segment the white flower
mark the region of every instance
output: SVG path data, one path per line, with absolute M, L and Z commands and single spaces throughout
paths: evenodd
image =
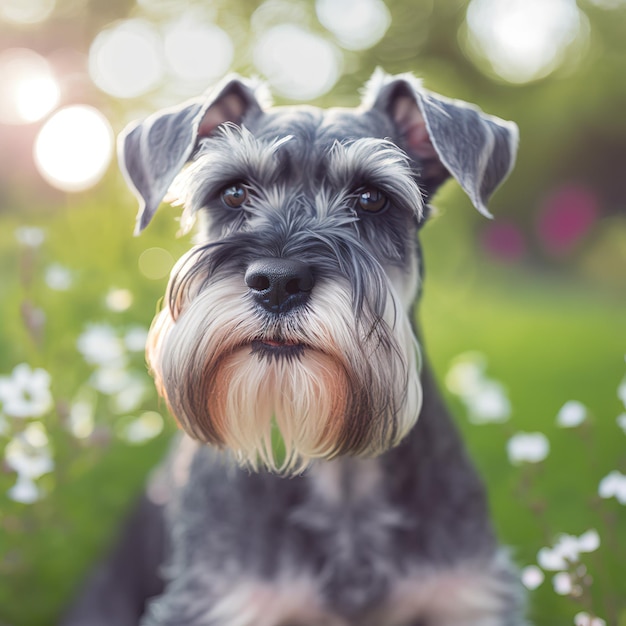
M 127 349 L 132 352 L 141 352 L 145 350 L 148 333 L 147 329 L 140 326 L 136 326 L 129 329 L 124 336 L 124 343 Z
M 10 377 L 0 377 L 0 401 L 3 405 L 3 409 L 6 414 L 14 418 L 40 417 L 49 411 L 53 402 L 50 390 L 50 375 L 45 370 L 38 368 L 34 370 L 25 362 L 16 366 Z
M 68 269 L 58 264 L 52 264 L 45 269 L 44 280 L 49 288 L 58 291 L 67 291 L 71 286 L 73 282 L 72 272 Z
M 118 391 L 111 399 L 112 408 L 115 413 L 120 414 L 133 412 L 141 405 L 150 388 L 144 379 L 138 376 L 130 375 L 127 379 L 123 388 Z
M 95 427 L 94 412 L 94 408 L 93 403 L 87 400 L 80 400 L 72 404 L 69 413 L 67 426 L 69 430 L 76 438 L 85 439 L 91 435 Z
M 446 376 L 446 385 L 451 392 L 458 395 L 467 408 L 470 422 L 477 424 L 506 421 L 509 417 L 511 412 L 511 407 L 503 386 L 499 382 L 489 379 L 485 374 L 486 360 L 483 354 L 472 352 L 457 357 Z
M 6 436 L 8 435 L 10 431 L 9 422 L 5 415 L 3 415 L 0 411 L 0 436 Z
M 149 411 L 144 413 L 139 417 L 131 421 L 121 420 L 116 429 L 118 436 L 131 444 L 142 444 L 152 439 L 160 434 L 163 428 L 163 417 L 158 413 L 153 411 Z
M 611 472 L 600 481 L 598 491 L 601 498 L 608 498 L 615 497 L 620 504 L 626 505 L 626 475 L 616 470 Z
M 617 394 L 626 409 L 626 377 L 624 377 L 618 387 Z
M 522 582 L 527 589 L 532 590 L 536 589 L 543 583 L 544 579 L 544 574 L 540 568 L 534 565 L 530 565 L 522 569 L 521 574 L 521 578 Z
M 453 393 L 460 396 L 474 393 L 482 382 L 486 365 L 486 361 L 485 356 L 477 352 L 470 352 L 458 356 L 454 361 L 446 376 L 445 380 L 447 388 Z
M 33 480 L 24 475 L 18 475 L 15 485 L 9 489 L 7 493 L 8 497 L 14 501 L 26 504 L 30 504 L 35 502 L 40 499 L 41 494 L 40 490 Z
M 132 375 L 125 367 L 126 363 L 123 360 L 121 363 L 102 366 L 94 371 L 90 379 L 90 384 L 98 391 L 106 395 L 112 395 L 120 392 L 129 385 L 132 384 Z
M 552 580 L 554 589 L 557 594 L 562 595 L 569 595 L 573 589 L 573 585 L 571 577 L 567 572 L 559 572 L 554 576 Z
M 20 227 L 15 230 L 15 236 L 18 242 L 28 247 L 35 248 L 39 247 L 45 239 L 45 233 L 41 228 L 35 227 Z
M 7 445 L 5 451 L 5 460 L 8 466 L 21 476 L 34 480 L 53 470 L 54 465 L 48 443 L 46 431 L 41 423 L 36 422 L 28 425 L 26 429 L 14 437 Z
M 515 465 L 526 462 L 535 463 L 542 461 L 546 458 L 549 452 L 549 442 L 546 436 L 540 432 L 530 433 L 520 432 L 510 438 L 507 444 L 507 450 L 510 462 Z
M 575 626 L 606 626 L 606 621 L 598 617 L 592 616 L 585 612 L 578 612 L 574 617 L 574 622 Z
M 537 561 L 544 570 L 553 571 L 566 570 L 570 565 L 579 561 L 580 553 L 586 553 L 596 551 L 600 544 L 600 538 L 598 532 L 594 529 L 590 529 L 578 537 L 567 534 L 561 534 L 552 548 L 546 547 L 540 549 L 537 555 Z
M 545 547 L 540 549 L 537 555 L 537 561 L 544 570 L 551 571 L 557 571 L 567 569 L 568 564 L 564 557 L 557 549 Z
M 626 413 L 621 413 L 616 419 L 618 425 L 624 432 L 626 435 Z
M 494 422 L 504 422 L 509 418 L 511 411 L 511 406 L 504 389 L 502 385 L 495 381 L 485 380 L 480 387 L 476 389 L 474 393 L 463 397 L 469 412 L 469 420 L 473 423 L 478 424 Z
M 111 289 L 106 296 L 105 302 L 108 309 L 114 312 L 122 312 L 128 309 L 132 305 L 133 297 L 131 292 L 127 289 Z
M 598 549 L 600 545 L 600 537 L 598 533 L 595 529 L 591 529 L 581 535 L 578 539 L 578 547 L 579 551 L 587 553 L 592 552 Z
M 93 365 L 107 365 L 119 361 L 123 358 L 125 350 L 122 342 L 118 337 L 115 331 L 111 326 L 104 324 L 96 324 L 88 326 L 86 330 L 80 335 L 77 341 L 77 347 L 87 362 Z
M 580 425 L 585 419 L 587 415 L 587 409 L 583 404 L 574 400 L 572 400 L 565 403 L 559 411 L 557 415 L 557 425 L 563 428 L 572 428 Z

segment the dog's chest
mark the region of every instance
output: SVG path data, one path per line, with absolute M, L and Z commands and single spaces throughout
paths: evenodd
M 301 575 L 286 576 L 273 581 L 244 580 L 216 601 L 201 621 L 193 622 L 194 626 L 307 626 L 503 626 L 505 614 L 505 582 L 498 579 L 491 573 L 474 569 L 460 569 L 439 572 L 424 571 L 393 580 L 383 601 L 353 616 L 336 610 L 328 602 L 327 594 L 320 586 L 321 581 Z
M 420 522 L 384 500 L 381 472 L 377 460 L 358 461 L 325 462 L 314 468 L 306 480 L 307 496 L 291 507 L 277 508 L 271 490 L 264 493 L 255 482 L 245 496 L 246 510 L 220 499 L 184 503 L 188 519 L 183 536 L 177 537 L 176 596 L 162 598 L 162 608 L 175 617 L 147 624 L 187 624 L 191 626 L 465 626 L 495 626 L 501 607 L 499 581 L 492 564 L 466 561 L 453 564 L 425 567 L 408 539 Z M 212 518 L 211 533 L 206 533 L 207 518 Z M 297 492 L 305 485 L 293 485 Z M 216 487 L 209 493 L 220 495 Z

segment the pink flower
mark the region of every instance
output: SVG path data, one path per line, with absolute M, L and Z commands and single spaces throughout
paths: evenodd
M 598 208 L 598 200 L 592 191 L 578 185 L 568 185 L 562 187 L 551 194 L 546 200 L 539 216 L 537 227 L 539 237 L 547 250 L 556 255 L 566 254 L 589 232 L 597 218 Z
M 482 231 L 481 239 L 482 245 L 486 252 L 500 261 L 506 263 L 513 263 L 518 261 L 526 254 L 526 245 L 523 234 L 520 228 L 511 222 L 500 221 L 487 224 Z

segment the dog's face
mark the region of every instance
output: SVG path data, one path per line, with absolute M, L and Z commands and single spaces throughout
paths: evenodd
M 483 213 L 487 198 L 512 168 L 517 138 L 515 125 L 484 115 L 476 109 L 427 93 L 410 77 L 391 78 L 378 73 L 359 109 L 276 108 L 264 110 L 250 86 L 233 78 L 205 98 L 156 115 L 125 132 L 120 141 L 122 168 L 143 202 L 137 230 L 146 225 L 165 194 L 184 205 L 183 226 L 200 217 L 199 241 L 176 265 L 169 281 L 165 308 L 157 315 L 150 332 L 148 359 L 159 390 L 183 428 L 197 440 L 231 448 L 241 463 L 289 471 L 300 469 L 312 458 L 332 458 L 341 454 L 376 455 L 397 444 L 417 421 L 421 404 L 418 347 L 411 326 L 411 309 L 417 294 L 421 272 L 417 232 L 427 216 L 426 202 L 437 186 L 452 173 Z M 279 462 L 274 456 L 273 441 L 277 431 L 283 439 L 286 457 Z

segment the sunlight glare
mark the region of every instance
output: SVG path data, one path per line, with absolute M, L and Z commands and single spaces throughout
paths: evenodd
M 467 11 L 467 20 L 470 42 L 486 56 L 495 72 L 509 82 L 524 83 L 544 77 L 551 73 L 562 62 L 565 49 L 574 41 L 581 31 L 581 16 L 574 0 L 472 0 Z
M 380 41 L 388 29 L 391 22 L 391 17 L 388 9 L 382 0 L 316 0 L 316 10 L 319 21 L 324 27 L 336 36 L 341 46 L 350 50 L 363 50 L 371 47 Z
M 254 49 L 254 57 L 255 63 L 260 72 L 265 75 L 276 93 L 294 100 L 308 100 L 322 95 L 331 89 L 339 77 L 340 56 L 338 50 L 326 40 L 297 26 L 289 24 L 282 24 L 272 28 L 261 35 Z
M 14 48 L 3 51 L 0 55 L 0 84 L 4 87 L 0 92 L 0 122 L 8 124 L 23 124 L 30 123 L 40 120 L 58 104 L 60 96 L 60 89 L 47 61 L 42 57 L 33 51 L 28 49 Z
M 36 139 L 35 146 L 35 159 L 38 170 L 46 181 L 55 188 L 65 191 L 73 192 L 85 190 L 96 184 L 104 174 L 111 160 L 113 153 L 113 131 L 108 121 L 100 111 L 89 106 L 81 105 L 74 105 L 59 110 L 43 126 Z
M 217 26 L 212 24 L 204 24 L 188 16 L 171 24 L 166 30 L 164 44 L 164 50 L 166 59 L 173 72 L 180 78 L 186 81 L 202 82 L 207 83 L 223 76 L 228 70 L 232 62 L 234 54 L 234 48 L 231 40 L 227 33 Z
M 162 45 L 158 32 L 147 21 L 132 18 L 101 32 L 92 43 L 89 54 L 89 72 L 92 79 L 99 88 L 110 95 L 121 98 L 132 98 L 142 95 L 157 86 L 163 76 Z
M 0 18 L 7 22 L 22 25 L 27 25 L 39 23 L 45 21 L 52 13 L 56 4 L 56 0 L 2 0 L 0 3 Z

